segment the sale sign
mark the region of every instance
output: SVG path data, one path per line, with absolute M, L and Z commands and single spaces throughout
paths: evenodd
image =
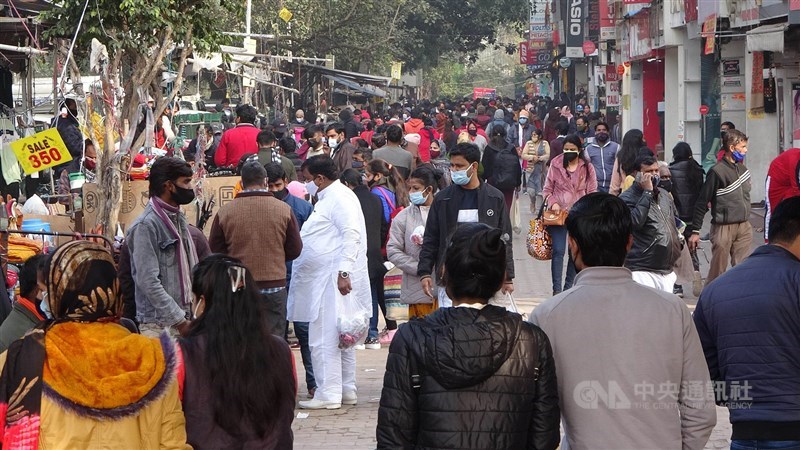
M 49 129 L 25 138 L 23 138 L 11 143 L 11 147 L 20 163 L 26 175 L 41 171 L 73 160 L 57 129 L 52 127 Z

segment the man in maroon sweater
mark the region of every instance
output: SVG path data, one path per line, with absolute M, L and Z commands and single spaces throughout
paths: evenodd
M 273 334 L 283 337 L 285 329 L 287 313 L 286 262 L 296 259 L 300 254 L 303 247 L 296 218 L 288 204 L 276 198 L 267 188 L 267 171 L 256 161 L 246 162 L 241 171 L 243 191 L 231 202 L 222 206 L 214 220 L 210 234 L 210 246 L 213 252 L 226 254 L 242 261 L 252 274 L 262 295 L 260 305 L 267 329 Z
M 252 105 L 240 105 L 236 110 L 236 127 L 225 132 L 222 137 L 214 156 L 214 162 L 217 167 L 229 167 L 236 166 L 242 157 L 247 154 L 254 154 L 258 153 L 257 135 L 260 131 L 254 124 L 257 117 L 257 111 Z

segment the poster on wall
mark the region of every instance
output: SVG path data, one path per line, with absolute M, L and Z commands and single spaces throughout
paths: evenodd
M 792 134 L 793 140 L 793 147 L 800 147 L 800 82 L 792 82 L 792 105 L 793 111 L 792 118 L 792 124 L 793 130 Z
M 570 0 L 568 4 L 568 12 L 565 17 L 566 53 L 566 57 L 573 58 L 583 58 L 584 54 L 582 46 L 585 39 L 585 31 L 586 23 L 585 6 L 583 0 Z

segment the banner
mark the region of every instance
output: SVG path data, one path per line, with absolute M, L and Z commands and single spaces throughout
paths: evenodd
M 793 25 L 800 24 L 800 0 L 789 0 L 789 17 L 788 24 Z
M 612 41 L 616 39 L 616 35 L 614 5 L 610 4 L 611 0 L 600 0 L 599 3 L 600 29 L 600 41 Z
M 11 147 L 26 175 L 28 175 L 71 161 L 72 157 L 62 139 L 56 127 L 37 133 L 31 136 L 19 139 L 11 143 Z
M 530 49 L 527 41 L 519 42 L 519 56 L 520 64 L 525 65 L 531 64 L 529 60 Z
M 588 2 L 588 14 L 586 40 L 596 44 L 600 43 L 600 5 L 603 1 L 594 0 Z
M 491 88 L 473 88 L 473 99 L 483 98 L 492 99 L 496 98 L 496 90 Z
M 614 65 L 606 66 L 606 75 L 605 79 L 606 83 L 605 85 L 606 89 L 606 107 L 620 107 L 619 76 Z
M 402 75 L 402 62 L 393 62 L 391 68 L 391 78 L 398 81 L 401 79 Z
M 584 53 L 582 47 L 585 37 L 586 20 L 584 0 L 568 0 L 567 5 L 567 11 L 565 15 L 566 56 L 570 58 L 584 58 Z
M 530 0 L 530 23 L 545 24 L 547 21 L 549 9 L 549 0 Z
M 704 55 L 708 55 L 713 54 L 715 50 L 716 30 L 716 26 L 717 22 L 716 15 L 711 15 L 703 24 L 702 35 L 705 39 L 704 51 Z

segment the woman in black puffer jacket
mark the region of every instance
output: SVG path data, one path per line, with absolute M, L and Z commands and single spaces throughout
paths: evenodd
M 704 182 L 704 172 L 701 165 L 692 157 L 692 150 L 688 143 L 682 142 L 678 142 L 673 149 L 673 161 L 669 167 L 672 179 L 672 191 L 674 202 L 679 214 L 679 218 L 687 224 L 691 224 L 694 214 L 695 204 L 698 198 Z
M 504 283 L 506 249 L 501 231 L 482 224 L 461 224 L 454 233 L 447 250 L 444 281 L 454 307 L 440 309 L 420 320 L 413 320 L 400 327 L 391 344 L 378 416 L 377 439 L 379 449 L 487 449 L 553 449 L 558 447 L 560 414 L 555 370 L 550 343 L 544 332 L 518 315 L 487 303 Z

